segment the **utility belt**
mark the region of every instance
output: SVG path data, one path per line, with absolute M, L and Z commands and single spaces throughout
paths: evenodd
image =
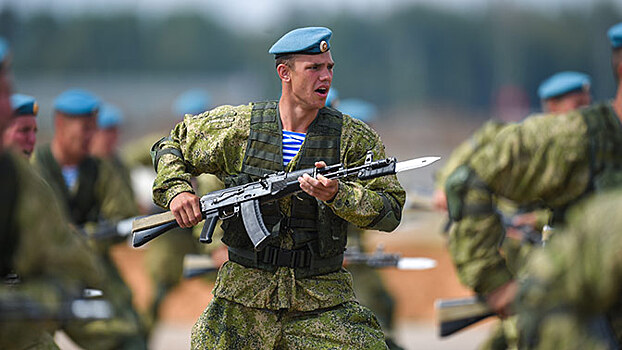
M 294 269 L 296 278 L 302 278 L 339 271 L 343 264 L 343 253 L 329 257 L 324 258 L 312 250 L 309 244 L 303 248 L 290 250 L 283 249 L 268 245 L 264 249 L 257 251 L 250 249 L 228 247 L 229 260 L 237 263 L 246 267 L 259 269 L 267 271 L 274 272 L 280 267 L 289 267 Z

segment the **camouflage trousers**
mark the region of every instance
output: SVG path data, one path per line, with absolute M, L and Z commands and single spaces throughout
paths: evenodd
M 333 308 L 304 312 L 278 311 L 250 308 L 221 298 L 215 297 L 192 328 L 191 349 L 227 349 L 387 349 L 382 331 L 376 318 L 370 310 L 355 302 L 346 302 Z

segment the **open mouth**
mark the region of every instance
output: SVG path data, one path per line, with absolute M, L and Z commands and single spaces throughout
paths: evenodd
M 322 87 L 317 89 L 316 88 L 315 92 L 323 96 L 327 95 L 328 93 L 328 88 Z

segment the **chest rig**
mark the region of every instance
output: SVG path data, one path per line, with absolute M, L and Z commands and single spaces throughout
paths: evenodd
M 290 197 L 287 214 L 281 210 L 278 201 L 262 204 L 260 209 L 266 228 L 273 233 L 267 246 L 260 251 L 254 251 L 252 243 L 248 237 L 240 216 L 224 221 L 222 225 L 224 232 L 223 241 L 229 248 L 229 256 L 231 260 L 246 266 L 272 271 L 281 266 L 293 267 L 298 278 L 336 271 L 341 268 L 346 241 L 347 222 L 337 216 L 325 204 L 303 192 Z M 278 105 L 276 101 L 255 103 L 251 113 L 250 132 L 240 174 L 225 179 L 225 187 L 231 187 L 254 181 L 267 174 L 284 171 L 282 145 L 282 128 L 277 111 Z M 329 164 L 340 163 L 340 150 L 342 119 L 341 113 L 333 109 L 322 108 L 308 129 L 305 140 L 299 152 L 297 162 L 292 170 L 313 168 L 316 161 L 322 160 Z M 280 248 L 285 234 L 293 243 L 291 249 Z

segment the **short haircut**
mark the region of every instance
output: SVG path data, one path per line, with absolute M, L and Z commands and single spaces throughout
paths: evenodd
M 285 54 L 276 56 L 275 68 L 276 66 L 277 68 L 280 64 L 284 64 L 289 67 L 292 68 L 292 64 L 295 56 L 295 54 Z
M 622 63 L 622 47 L 614 49 L 613 48 L 612 57 L 612 67 L 616 83 L 619 83 L 621 78 L 618 73 L 618 68 Z

